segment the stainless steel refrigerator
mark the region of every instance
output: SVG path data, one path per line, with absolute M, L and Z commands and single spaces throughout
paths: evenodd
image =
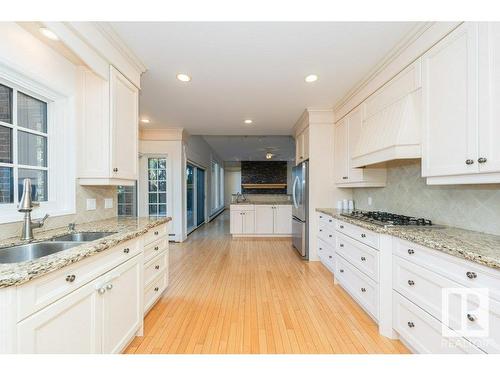
M 308 195 L 308 185 L 309 181 L 308 168 L 308 161 L 305 161 L 293 168 L 292 173 L 292 199 L 293 203 L 292 218 L 293 245 L 303 259 L 309 259 L 308 238 Z

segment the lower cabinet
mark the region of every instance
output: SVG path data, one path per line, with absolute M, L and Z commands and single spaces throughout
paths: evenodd
M 17 344 L 19 353 L 51 353 L 55 354 L 72 353 L 119 353 L 133 337 L 142 324 L 142 256 L 138 255 L 93 281 L 78 289 L 42 310 L 17 324 Z
M 242 234 L 253 234 L 255 231 L 255 214 L 254 210 L 253 205 L 248 205 L 247 207 L 240 209 L 233 209 L 231 206 L 230 215 L 230 230 L 231 234 L 241 235 Z
M 230 206 L 230 231 L 231 235 L 268 236 L 276 235 L 283 236 L 289 236 L 292 232 L 292 205 L 251 205 L 247 204 L 239 205 L 235 204 Z

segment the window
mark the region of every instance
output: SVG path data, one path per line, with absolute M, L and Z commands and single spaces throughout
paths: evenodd
M 136 216 L 136 211 L 137 207 L 136 200 L 136 193 L 137 191 L 136 186 L 118 186 L 117 191 L 118 198 L 117 211 L 118 216 Z
M 32 180 L 32 200 L 43 201 L 48 201 L 48 136 L 47 103 L 6 85 L 0 84 L 0 204 L 8 204 L 17 203 L 23 192 L 23 181 L 26 177 Z
M 224 192 L 223 188 L 224 184 L 224 170 L 217 161 L 212 161 L 211 170 L 211 185 L 212 207 L 212 213 L 214 213 L 222 208 L 224 203 Z
M 167 163 L 166 158 L 148 158 L 148 211 L 149 215 L 158 216 L 167 216 L 167 182 L 166 165 Z

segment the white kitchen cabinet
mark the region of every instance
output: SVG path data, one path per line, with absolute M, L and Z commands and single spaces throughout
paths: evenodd
M 271 205 L 255 205 L 255 214 L 256 218 L 255 223 L 255 234 L 270 234 L 274 233 L 274 226 L 275 206 Z
M 427 184 L 453 184 L 496 183 L 500 182 L 500 151 L 497 145 L 500 134 L 498 101 L 500 82 L 500 26 L 496 23 L 485 23 L 465 22 L 427 52 L 422 59 L 423 115 L 423 134 L 422 175 L 427 178 Z
M 81 96 L 80 101 L 82 109 L 80 119 L 81 124 L 78 128 L 78 176 L 80 185 L 134 185 L 138 172 L 138 89 L 111 65 L 109 81 L 104 80 L 88 70 L 82 69 L 80 73 Z
M 276 205 L 274 211 L 274 234 L 292 234 L 292 205 Z
M 309 159 L 309 129 L 307 126 L 307 128 L 297 135 L 295 140 L 296 142 L 296 163 L 297 165 L 304 161 Z
M 135 335 L 135 334 L 141 326 L 143 317 L 142 310 L 144 289 L 142 279 L 142 271 L 143 263 L 141 257 L 135 257 L 111 271 L 105 278 L 104 287 L 106 291 L 102 299 L 102 353 L 119 353 Z
M 255 234 L 255 214 L 253 205 L 231 205 L 230 214 L 230 233 L 235 235 L 250 234 Z
M 335 182 L 340 187 L 370 187 L 385 186 L 386 182 L 386 168 L 354 168 L 352 162 L 353 154 L 363 126 L 363 104 L 355 109 L 335 125 L 334 134 L 334 168 Z

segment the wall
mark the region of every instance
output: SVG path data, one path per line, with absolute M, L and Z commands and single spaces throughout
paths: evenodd
M 432 186 L 426 185 L 426 179 L 421 177 L 421 168 L 420 161 L 400 161 L 389 164 L 387 186 L 383 188 L 361 188 L 353 189 L 353 196 L 357 209 L 384 210 L 411 216 L 427 217 L 437 223 L 494 234 L 500 235 L 500 185 L 466 185 Z M 372 206 L 368 206 L 368 197 L 372 197 Z
M 230 170 L 226 169 L 224 178 L 225 182 L 224 191 L 224 204 L 227 209 L 231 203 L 232 195 L 241 192 L 241 170 Z

